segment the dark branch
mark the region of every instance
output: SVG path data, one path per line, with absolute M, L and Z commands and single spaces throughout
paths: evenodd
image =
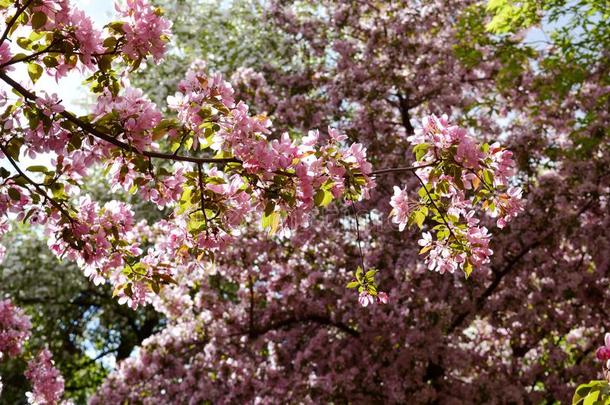
M 8 36 L 10 31 L 17 20 L 25 10 L 33 1 L 34 0 L 27 0 L 17 11 L 15 14 L 8 23 L 0 39 L 0 44 L 1 44 L 6 40 Z
M 414 135 L 414 129 L 410 121 L 409 109 L 410 107 L 408 98 L 399 93 L 397 95 L 399 102 L 399 109 L 403 126 L 404 126 L 407 135 Z
M 370 175 L 374 176 L 382 174 L 408 171 L 413 172 L 418 169 L 432 166 L 438 163 L 438 161 L 416 166 L 402 167 L 401 167 L 382 169 L 376 170 L 371 172 Z
M 130 145 L 121 141 L 114 137 L 99 130 L 92 125 L 80 119 L 68 111 L 64 111 L 59 114 L 80 128 L 84 131 L 98 138 L 129 152 L 142 155 L 151 158 L 156 158 L 175 161 L 186 161 L 200 164 L 207 163 L 241 163 L 240 159 L 232 158 L 205 158 L 188 156 L 184 156 L 152 151 L 141 151 Z M 11 78 L 4 72 L 0 70 L 0 78 L 15 89 L 25 97 L 31 100 L 37 100 L 36 95 L 28 90 Z
M 290 328 L 299 324 L 310 323 L 337 328 L 337 329 L 354 337 L 358 337 L 360 332 L 340 322 L 337 322 L 325 316 L 317 315 L 308 315 L 303 317 L 291 317 L 281 321 L 271 323 L 261 328 L 256 329 L 249 333 L 250 337 L 255 338 L 263 335 L 270 331 L 281 329 Z

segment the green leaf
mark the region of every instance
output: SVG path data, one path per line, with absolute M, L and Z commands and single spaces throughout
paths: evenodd
M 377 289 L 375 285 L 369 284 L 366 289 L 367 289 L 367 291 L 370 295 L 375 296 L 377 295 Z
M 600 391 L 599 390 L 595 390 L 591 392 L 584 398 L 583 405 L 594 405 L 597 400 L 598 400 L 600 395 Z
M 59 63 L 56 57 L 51 56 L 47 55 L 48 56 L 43 57 L 42 61 L 46 67 L 50 68 L 58 66 Z
M 192 205 L 191 201 L 192 195 L 192 189 L 189 187 L 185 187 L 182 194 L 181 198 L 179 202 L 179 207 L 177 211 L 178 214 L 181 214 L 187 211 Z
M 17 189 L 13 188 L 9 188 L 8 190 L 8 194 L 11 199 L 17 201 L 19 201 L 21 198 L 21 194 Z
M 363 270 L 360 266 L 358 266 L 355 274 L 357 279 L 360 284 L 362 284 L 363 278 L 362 280 Z
M 103 45 L 106 49 L 110 49 L 114 48 L 117 42 L 117 41 L 115 37 L 108 37 L 103 41 Z
M 100 69 L 102 72 L 106 72 L 110 70 L 111 69 L 112 61 L 112 56 L 108 55 L 106 55 L 99 59 L 98 65 Z
M 280 218 L 280 213 L 275 211 L 275 205 L 273 202 L 269 202 L 266 207 L 262 219 L 262 225 L 264 229 L 269 228 L 269 234 L 272 235 L 276 232 L 279 226 Z
M 37 30 L 41 28 L 45 25 L 47 21 L 47 17 L 45 13 L 37 11 L 32 16 L 31 20 L 31 24 L 33 29 Z
M 372 283 L 374 282 L 374 278 L 378 270 L 372 269 L 365 273 L 365 278 L 368 283 Z
M 419 191 L 418 189 L 418 194 L 420 197 L 421 198 L 427 198 L 427 193 L 425 188 L 424 187 L 420 187 Z
M 433 248 L 433 246 L 431 243 L 430 245 L 424 246 L 419 252 L 419 254 L 423 254 L 427 252 Z
M 485 182 L 486 183 L 490 186 L 493 186 L 493 179 L 494 181 L 493 173 L 489 170 L 484 170 L 483 173 L 483 178 Z
M 27 169 L 28 171 L 33 172 L 46 173 L 48 170 L 48 168 L 44 166 L 38 165 L 28 166 Z
M 7 148 L 8 154 L 13 160 L 18 161 L 19 161 L 20 150 L 24 142 L 23 139 L 19 138 L 15 138 L 8 144 L 6 148 Z
M 314 196 L 314 201 L 316 205 L 321 207 L 325 207 L 332 202 L 333 197 L 332 193 L 324 189 L 318 189 Z
M 473 270 L 473 265 L 468 261 L 466 261 L 463 266 L 463 270 L 465 274 L 466 278 L 468 278 L 472 272 Z
M 41 76 L 43 72 L 43 68 L 39 65 L 37 63 L 31 62 L 29 63 L 28 64 L 28 74 L 33 83 L 36 83 L 37 81 Z
M 160 286 L 159 283 L 155 282 L 151 282 L 150 284 L 152 289 L 155 293 L 155 294 L 159 294 L 160 290 Z
M 123 28 L 123 27 L 125 23 L 120 21 L 116 21 L 108 24 L 104 27 L 107 27 L 111 29 L 120 34 L 124 34 L 125 32 Z
M 114 298 L 118 296 L 122 290 L 126 288 L 126 284 L 118 284 L 114 289 L 112 294 L 112 298 Z
M 361 284 L 357 281 L 351 281 L 353 282 L 349 282 L 346 287 L 349 289 L 352 289 L 357 287 Z
M 423 224 L 426 218 L 426 215 L 421 211 L 423 210 L 417 210 L 412 213 L 415 224 L 416 223 L 420 230 L 423 229 Z
M 424 156 L 427 152 L 429 148 L 429 144 L 418 144 L 413 148 L 413 152 L 415 155 L 417 161 L 420 161 Z
M 28 38 L 30 41 L 35 42 L 44 37 L 45 34 L 44 33 L 32 31 L 29 36 Z
M 55 183 L 50 186 L 52 193 L 53 197 L 61 199 L 62 198 L 66 197 L 66 195 L 64 189 L 64 185 L 60 183 Z
M 601 391 L 607 391 L 609 388 L 608 383 L 604 380 L 593 380 L 586 384 L 581 384 L 576 390 L 572 400 L 572 404 L 575 405 L 583 402 L 588 404 L 592 404 L 599 399 L 605 399 L 608 404 L 608 398 L 598 398 Z
M 30 40 L 27 38 L 23 37 L 19 37 L 16 41 L 19 46 L 24 49 L 29 50 L 30 50 L 31 40 Z

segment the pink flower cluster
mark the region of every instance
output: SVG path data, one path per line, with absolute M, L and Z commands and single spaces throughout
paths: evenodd
M 33 359 L 29 361 L 25 375 L 32 385 L 34 393 L 27 393 L 28 403 L 32 404 L 49 405 L 56 405 L 63 394 L 64 386 L 64 381 L 58 370 L 54 367 L 51 359 L 52 354 L 45 348 Z M 30 337 L 31 324 L 29 317 L 19 308 L 12 304 L 9 299 L 0 300 L 0 361 L 7 355 L 11 357 L 21 356 L 24 342 Z M 2 382 L 0 378 L 0 395 L 2 390 Z
M 53 235 L 49 242 L 50 247 L 55 254 L 61 257 L 65 255 L 70 259 L 77 261 L 86 274 L 96 285 L 104 283 L 106 278 L 111 276 L 115 278 L 120 277 L 116 270 L 120 270 L 124 264 L 124 257 L 141 255 L 139 244 L 135 241 L 133 212 L 125 203 L 114 201 L 107 202 L 101 209 L 97 203 L 86 197 L 82 197 L 77 205 L 78 215 L 71 221 L 67 221 L 58 215 L 54 215 L 49 222 L 47 228 Z
M 366 307 L 370 304 L 378 303 L 383 304 L 388 304 L 389 300 L 388 294 L 384 292 L 380 292 L 375 296 L 374 296 L 365 291 L 364 291 L 359 294 L 358 301 L 362 307 Z
M 99 97 L 93 110 L 94 122 L 102 122 L 109 121 L 108 124 L 116 127 L 117 131 L 123 132 L 120 137 L 125 142 L 140 150 L 150 149 L 152 142 L 152 134 L 151 130 L 158 125 L 162 117 L 155 104 L 151 102 L 148 98 L 144 97 L 142 91 L 131 87 L 127 87 L 122 95 L 113 96 L 107 88 Z
M 210 148 L 238 158 L 247 173 L 258 178 L 259 188 L 274 181 L 278 175 L 293 178 L 295 182 L 287 181 L 286 186 L 294 189 L 285 192 L 295 196 L 297 202 L 275 201 L 276 205 L 287 213 L 287 222 L 294 226 L 305 221 L 305 215 L 314 205 L 314 191 L 324 188 L 335 198 L 340 197 L 348 185 L 353 188 L 354 184 L 346 184 L 346 177 L 360 176 L 363 180 L 360 194 L 367 198 L 368 190 L 375 185 L 370 177 L 371 165 L 366 159 L 366 149 L 360 144 L 345 145 L 346 136 L 329 127 L 326 142 L 321 141 L 319 131 L 312 131 L 297 144 L 286 133 L 271 141 L 266 137 L 270 132 L 271 122 L 263 115 L 251 116 L 245 103 L 234 101 L 232 87 L 217 74 L 210 76 L 204 73 L 204 63 L 196 62 L 178 86 L 179 93 L 167 99 L 169 106 L 176 111 L 181 122 L 195 134 L 191 148 Z M 254 202 L 252 206 L 261 209 L 267 205 Z M 254 193 L 255 200 L 262 197 Z M 236 193 L 242 199 L 244 194 Z
M 20 308 L 14 306 L 9 299 L 0 300 L 0 361 L 6 355 L 13 357 L 20 354 L 24 343 L 28 338 L 30 334 L 31 324 L 29 319 Z
M 32 385 L 33 392 L 27 394 L 29 404 L 46 405 L 52 405 L 57 404 L 64 392 L 64 380 L 60 373 L 53 365 L 51 352 L 47 349 L 43 349 L 36 357 L 29 362 L 25 375 Z
M 56 79 L 63 77 L 70 71 L 78 67 L 77 61 L 81 61 L 80 67 L 94 70 L 96 66 L 95 55 L 105 52 L 102 43 L 102 33 L 94 27 L 91 19 L 81 10 L 72 7 L 68 0 L 45 0 L 39 5 L 34 6 L 34 11 L 42 13 L 47 17 L 45 23 L 39 30 L 54 31 L 61 35 L 61 42 L 68 49 L 72 49 L 74 57 L 68 58 L 64 55 L 57 55 L 57 65 L 52 67 L 49 72 L 53 71 Z
M 162 11 L 158 8 L 154 8 L 147 0 L 127 0 L 124 8 L 119 3 L 115 3 L 115 7 L 120 16 L 125 17 L 127 20 L 123 26 L 125 34 L 125 44 L 122 51 L 129 56 L 132 60 L 139 60 L 145 57 L 149 54 L 152 55 L 155 61 L 159 61 L 163 56 L 166 50 L 166 45 L 169 39 L 171 25 L 170 21 L 162 17 Z
M 423 227 L 426 220 L 433 220 L 437 225 L 432 227 L 436 231 L 435 238 L 431 232 L 424 232 L 418 243 L 422 248 L 420 253 L 427 253 L 426 262 L 428 268 L 443 273 L 462 268 L 468 276 L 472 270 L 488 263 L 492 250 L 488 247 L 491 235 L 475 216 L 476 208 L 479 204 L 493 216 L 497 216 L 497 227 L 504 227 L 509 220 L 517 216 L 523 209 L 520 188 L 508 186 L 514 167 L 511 154 L 497 145 L 479 145 L 464 129 L 449 123 L 447 116 L 437 117 L 433 115 L 424 118 L 422 124 L 408 140 L 413 144 L 417 159 L 417 166 L 423 166 L 413 171 L 421 183 L 418 199 L 410 200 L 406 190 L 395 187 L 391 202 L 393 220 L 402 231 L 409 221 Z
M 607 369 L 610 369 L 610 333 L 606 333 L 604 339 L 604 346 L 599 347 L 596 352 L 596 356 L 598 360 L 603 361 L 607 362 L 606 363 L 605 365 Z

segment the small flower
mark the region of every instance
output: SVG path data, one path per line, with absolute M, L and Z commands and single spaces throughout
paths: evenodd
M 366 307 L 370 304 L 374 304 L 375 300 L 374 297 L 367 292 L 361 292 L 359 296 L 358 300 L 361 306 Z
M 12 58 L 12 56 L 8 42 L 4 41 L 0 46 L 0 65 L 2 65 L 9 62 Z M 12 70 L 12 67 L 8 67 L 3 69 L 4 70 Z
M 387 293 L 383 292 L 379 292 L 377 296 L 377 302 L 383 304 L 387 304 L 389 301 L 389 297 Z
M 399 225 L 399 230 L 403 231 L 408 221 L 409 211 L 409 203 L 408 198 L 407 191 L 406 187 L 402 189 L 394 185 L 394 194 L 391 199 L 390 204 L 392 206 L 392 210 L 390 214 L 393 218 L 392 221 Z

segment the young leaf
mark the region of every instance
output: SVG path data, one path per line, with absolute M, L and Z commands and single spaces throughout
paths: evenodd
M 13 188 L 9 188 L 8 190 L 8 194 L 11 199 L 17 201 L 18 201 L 21 199 L 21 195 L 19 191 L 17 189 Z
M 45 25 L 47 21 L 47 17 L 45 13 L 41 12 L 38 11 L 33 14 L 31 20 L 31 24 L 33 29 L 37 30 L 41 28 Z
M 37 81 L 41 76 L 43 72 L 43 68 L 39 65 L 37 63 L 31 62 L 29 63 L 28 64 L 28 74 L 33 83 L 36 83 Z
M 356 277 L 359 283 L 362 283 L 362 279 L 363 269 L 359 266 L 358 265 L 356 272 Z
M 322 207 L 326 207 L 332 200 L 332 193 L 327 190 L 323 189 L 318 189 L 314 196 L 314 201 L 316 205 Z

